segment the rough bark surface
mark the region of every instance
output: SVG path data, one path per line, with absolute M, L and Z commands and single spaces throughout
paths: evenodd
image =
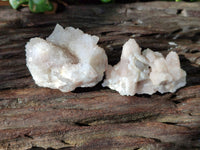
M 43 14 L 32 14 L 25 8 L 18 11 L 13 10 L 8 6 L 0 6 L 0 150 L 51 149 L 82 149 L 87 150 L 128 149 L 132 150 L 143 149 L 200 149 L 200 8 L 200 3 L 150 2 L 152 3 L 136 3 L 124 5 L 109 5 L 69 6 L 62 12 L 53 15 Z M 63 93 L 57 90 L 37 87 L 34 82 L 25 64 L 25 53 L 24 48 L 25 44 L 30 38 L 38 36 L 45 37 L 51 33 L 56 23 L 59 23 L 64 26 L 72 26 L 80 28 L 86 32 L 100 37 L 99 45 L 105 49 L 109 59 L 109 64 L 115 64 L 120 60 L 121 48 L 126 40 L 133 36 L 142 48 L 149 48 L 156 51 L 160 51 L 164 55 L 170 51 L 175 51 L 179 54 L 182 68 L 187 71 L 187 85 L 174 93 L 146 95 L 136 95 L 131 97 L 121 96 L 116 92 L 106 88 L 102 88 L 100 84 L 92 88 L 79 88 L 72 92 L 68 93 Z

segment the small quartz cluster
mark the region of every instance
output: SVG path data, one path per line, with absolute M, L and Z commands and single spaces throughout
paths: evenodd
M 107 67 L 107 57 L 104 50 L 97 45 L 99 39 L 97 36 L 93 36 L 83 33 L 81 30 L 70 27 L 64 28 L 57 24 L 53 32 L 46 40 L 39 38 L 32 38 L 26 45 L 26 58 L 27 66 L 29 69 L 36 84 L 43 87 L 48 87 L 54 89 L 58 89 L 64 92 L 68 92 L 73 90 L 77 87 L 91 87 L 95 85 L 102 80 L 105 71 Z
M 186 72 L 180 68 L 180 62 L 177 53 L 173 52 L 169 53 L 165 59 L 162 54 L 158 52 L 154 52 L 149 49 L 144 50 L 141 55 L 141 49 L 138 45 L 134 39 L 130 39 L 124 44 L 123 48 L 120 62 L 114 66 L 108 66 L 106 73 L 106 78 L 104 81 L 103 86 L 107 86 L 112 89 L 118 91 L 122 95 L 133 95 L 137 93 L 140 94 L 152 94 L 159 90 L 160 93 L 171 92 L 175 92 L 178 88 L 183 87 L 186 83 Z

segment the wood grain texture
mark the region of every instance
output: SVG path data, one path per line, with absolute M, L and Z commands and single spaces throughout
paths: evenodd
M 62 149 L 102 150 L 119 149 L 135 150 L 176 149 L 200 149 L 200 8 L 200 3 L 149 2 L 151 3 L 137 3 L 121 5 L 114 5 L 110 4 L 106 5 L 69 6 L 63 11 L 53 15 L 43 14 L 31 14 L 26 7 L 17 12 L 6 6 L 0 6 L 0 150 L 7 150 Z M 119 61 L 121 53 L 121 47 L 129 38 L 134 37 L 143 49 L 149 48 L 155 51 L 159 51 L 165 55 L 170 51 L 176 51 L 179 55 L 182 67 L 187 73 L 187 85 L 174 93 L 146 95 L 136 95 L 131 97 L 121 96 L 116 92 L 103 87 L 99 84 L 91 88 L 77 88 L 74 92 L 65 93 L 55 90 L 37 87 L 34 82 L 26 66 L 24 46 L 29 39 L 37 36 L 45 38 L 51 33 L 56 23 L 66 26 L 72 26 L 77 27 L 88 33 L 96 35 L 100 37 L 99 45 L 105 49 L 109 59 L 109 63 L 113 65 Z M 173 41 L 176 45 L 169 45 Z

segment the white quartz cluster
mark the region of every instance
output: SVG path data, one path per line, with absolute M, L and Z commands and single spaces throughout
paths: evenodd
M 130 39 L 124 44 L 123 48 L 120 62 L 114 66 L 108 66 L 106 74 L 106 78 L 102 86 L 107 86 L 112 89 L 118 91 L 122 95 L 133 95 L 137 93 L 140 94 L 144 93 L 148 94 L 152 94 L 159 90 L 160 93 L 169 92 L 175 92 L 179 88 L 186 84 L 186 72 L 180 68 L 180 64 L 178 55 L 174 52 L 169 53 L 165 59 L 162 54 L 158 52 L 154 52 L 150 49 L 144 50 L 141 55 L 141 49 L 138 45 L 134 39 Z
M 105 71 L 107 67 L 107 57 L 104 50 L 96 45 L 99 39 L 97 36 L 93 36 L 86 34 L 84 34 L 81 30 L 70 27 L 63 29 L 63 27 L 57 24 L 53 32 L 46 40 L 39 38 L 33 38 L 27 43 L 26 48 L 26 56 L 27 66 L 29 69 L 36 84 L 43 87 L 47 87 L 60 90 L 64 92 L 68 92 L 73 90 L 77 87 L 90 87 L 95 85 L 102 80 Z

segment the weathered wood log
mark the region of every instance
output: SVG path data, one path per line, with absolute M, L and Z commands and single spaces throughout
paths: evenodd
M 16 11 L 7 6 L 0 6 L 0 121 L 0 149 L 5 150 L 44 149 L 50 148 L 55 149 L 89 149 L 93 150 L 102 149 L 165 149 L 200 149 L 200 34 L 200 3 L 149 2 L 151 3 L 137 3 L 122 5 L 110 5 L 68 6 L 64 11 L 53 15 L 41 14 L 31 14 L 27 8 Z M 99 45 L 105 49 L 109 59 L 109 63 L 113 65 L 119 61 L 121 52 L 121 47 L 127 39 L 134 37 L 142 48 L 151 48 L 152 50 L 159 51 L 165 55 L 170 51 L 175 51 L 179 54 L 182 67 L 187 73 L 187 86 L 173 93 L 146 95 L 136 95 L 131 97 L 121 96 L 116 92 L 106 88 L 102 88 L 100 84 L 92 88 L 77 88 L 74 92 L 64 93 L 59 91 L 36 86 L 25 64 L 25 54 L 24 47 L 26 42 L 31 38 L 36 36 L 45 37 L 50 34 L 56 23 L 59 23 L 64 26 L 71 26 L 78 27 L 91 34 L 94 34 L 100 37 Z

